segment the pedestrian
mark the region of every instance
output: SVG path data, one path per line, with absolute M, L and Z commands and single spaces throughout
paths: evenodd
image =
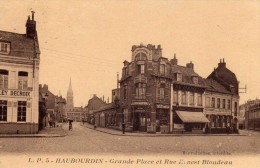
M 72 129 L 72 121 L 74 120 L 68 120 L 69 124 L 69 131 L 73 130 Z
M 125 130 L 126 124 L 124 123 L 122 123 L 122 133 L 125 134 Z

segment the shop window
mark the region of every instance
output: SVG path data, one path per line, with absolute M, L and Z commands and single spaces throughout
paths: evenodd
M 198 106 L 202 106 L 202 94 L 196 94 L 198 95 L 197 98 L 197 104 Z
M 217 98 L 217 108 L 220 108 L 220 98 Z
M 3 89 L 7 89 L 8 87 L 8 71 L 6 70 L 0 69 L 0 88 Z
M 28 87 L 28 72 L 20 71 L 18 73 L 18 89 L 27 89 Z
M 190 92 L 189 98 L 190 96 L 189 103 L 190 105 L 194 105 L 194 93 L 192 92 Z
M 0 121 L 7 121 L 7 101 L 5 100 L 0 100 Z
M 186 103 L 186 92 L 184 91 L 182 91 L 182 97 L 181 101 L 184 106 Z
M 141 113 L 140 116 L 140 126 L 145 126 L 146 124 L 146 118 L 145 113 Z
M 18 108 L 17 113 L 18 111 L 17 120 L 19 122 L 25 122 L 26 120 L 26 106 L 27 102 L 25 101 L 18 101 Z
M 210 107 L 210 97 L 206 97 L 206 107 Z
M 136 98 L 139 99 L 145 99 L 146 89 L 146 84 L 142 83 L 137 83 L 136 86 Z
M 215 98 L 212 98 L 211 105 L 212 108 L 215 108 Z
M 175 105 L 178 101 L 178 91 L 175 91 L 174 89 L 173 94 L 173 102 Z
M 165 64 L 160 64 L 160 74 L 162 75 L 166 75 L 166 69 Z

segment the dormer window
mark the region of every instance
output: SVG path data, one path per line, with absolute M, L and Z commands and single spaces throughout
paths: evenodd
M 0 54 L 9 54 L 10 48 L 10 43 L 2 42 L 0 42 Z
M 180 82 L 182 81 L 182 74 L 180 73 L 176 73 L 176 80 Z
M 192 79 L 194 84 L 198 84 L 198 76 L 193 76 Z

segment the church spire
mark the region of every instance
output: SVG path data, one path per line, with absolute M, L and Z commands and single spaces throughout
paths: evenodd
M 70 92 L 72 92 L 71 77 L 70 76 L 69 90 L 68 88 L 69 93 Z

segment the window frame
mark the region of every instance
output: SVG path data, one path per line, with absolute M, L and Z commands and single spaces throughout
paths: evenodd
M 7 122 L 7 114 L 8 110 L 7 112 L 8 108 L 6 107 L 8 107 L 7 103 L 8 105 L 8 101 L 6 100 L 0 100 L 0 122 Z
M 27 105 L 27 101 L 18 101 L 17 110 L 17 122 L 26 122 Z

